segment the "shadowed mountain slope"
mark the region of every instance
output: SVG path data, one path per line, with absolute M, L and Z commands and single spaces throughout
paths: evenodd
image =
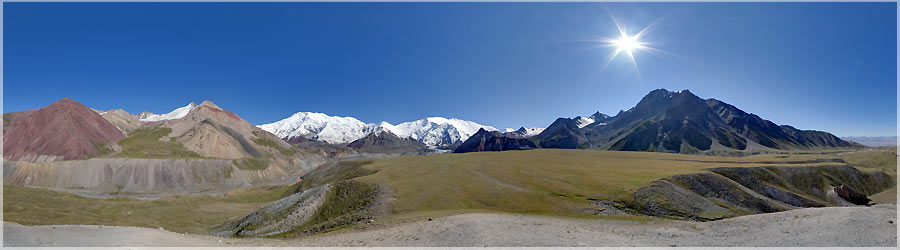
M 597 122 L 579 127 L 576 120 L 560 118 L 539 135 L 533 138 L 539 146 L 549 148 L 596 148 L 625 151 L 644 151 L 690 153 L 710 151 L 736 151 L 772 149 L 781 150 L 794 150 L 858 146 L 826 132 L 810 130 L 800 130 L 787 125 L 777 125 L 756 115 L 747 113 L 731 105 L 715 99 L 703 100 L 687 90 L 671 92 L 661 88 L 650 92 L 636 106 L 613 117 L 597 114 L 591 117 Z
M 531 141 L 520 136 L 514 132 L 508 133 L 501 133 L 497 131 L 488 131 L 481 129 L 454 150 L 454 153 L 460 153 L 486 151 L 522 150 L 534 149 L 538 147 Z
M 398 153 L 421 152 L 427 149 L 426 145 L 412 138 L 401 138 L 387 130 L 382 129 L 371 133 L 364 137 L 356 140 L 347 145 L 348 147 L 353 148 L 360 152 L 383 153 Z
M 559 118 L 539 134 L 531 138 L 538 146 L 545 148 L 562 148 L 566 149 L 585 148 L 589 148 L 591 145 L 585 136 L 582 129 L 578 127 L 577 121 L 575 119 L 563 118 Z

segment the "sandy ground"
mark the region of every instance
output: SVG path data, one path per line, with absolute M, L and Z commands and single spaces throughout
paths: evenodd
M 851 246 L 855 247 L 872 246 L 897 247 L 897 206 L 885 204 L 871 207 L 841 207 L 800 209 L 784 212 L 746 216 L 713 222 L 666 221 L 662 223 L 642 224 L 628 221 L 610 220 L 589 220 L 523 215 L 476 213 L 458 215 L 383 228 L 326 235 L 308 238 L 287 240 L 261 239 L 236 239 L 197 235 L 184 235 L 156 229 L 125 227 L 73 225 L 41 226 L 24 226 L 4 221 L 3 246 L 233 246 L 237 245 L 250 246 L 786 246 Z

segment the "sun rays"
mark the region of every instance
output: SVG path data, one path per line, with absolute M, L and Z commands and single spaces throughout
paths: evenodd
M 624 24 L 620 23 L 608 8 L 603 7 L 609 15 L 616 27 L 619 34 L 617 38 L 608 38 L 597 41 L 607 47 L 614 47 L 613 52 L 609 54 L 605 62 L 600 69 L 600 74 L 604 71 L 614 59 L 624 52 L 631 63 L 640 82 L 642 82 L 642 77 L 635 58 L 635 53 L 639 51 L 646 51 L 652 54 L 671 54 L 671 53 L 655 48 L 649 46 L 650 43 L 642 40 L 641 39 L 663 19 L 679 10 L 675 10 L 655 20 L 632 35 L 628 31 Z

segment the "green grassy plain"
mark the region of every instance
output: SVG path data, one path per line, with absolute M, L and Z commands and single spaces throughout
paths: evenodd
M 388 217 L 377 220 L 388 224 L 470 212 L 502 212 L 574 217 L 598 218 L 584 211 L 595 209 L 588 199 L 612 200 L 630 203 L 636 190 L 656 180 L 675 175 L 701 172 L 714 167 L 801 166 L 832 165 L 844 163 L 827 161 L 842 159 L 864 170 L 881 170 L 896 176 L 896 154 L 888 151 L 841 154 L 773 154 L 736 157 L 703 156 L 663 153 L 590 150 L 541 149 L 525 151 L 485 152 L 402 157 L 343 162 L 311 172 L 297 185 L 272 187 L 254 187 L 233 191 L 225 196 L 175 196 L 152 201 L 128 199 L 104 199 L 88 198 L 51 190 L 4 185 L 4 220 L 28 225 L 39 224 L 93 224 L 166 228 L 172 231 L 204 234 L 215 225 L 237 216 L 242 216 L 263 205 L 297 191 L 344 180 L 352 180 L 385 188 Z M 605 218 L 637 220 L 648 220 L 638 216 L 617 216 Z
M 199 234 L 207 234 L 212 227 L 231 218 L 244 215 L 264 205 L 281 198 L 289 186 L 261 186 L 232 191 L 222 196 L 198 195 L 168 197 L 155 200 L 140 200 L 128 198 L 101 199 L 84 197 L 69 193 L 40 188 L 34 188 L 15 185 L 3 185 L 3 220 L 28 225 L 69 224 L 104 225 L 113 226 L 130 226 L 154 228 L 162 227 L 169 231 Z
M 838 156 L 846 162 L 859 168 L 865 170 L 883 171 L 895 178 L 897 174 L 897 156 L 896 151 L 890 150 L 892 151 L 867 151 L 839 154 Z
M 413 213 L 428 216 L 434 213 L 451 214 L 455 211 L 486 210 L 517 213 L 575 216 L 585 216 L 583 211 L 594 209 L 588 199 L 615 200 L 630 204 L 633 199 L 633 192 L 655 180 L 674 175 L 700 172 L 707 168 L 744 166 L 751 167 L 772 165 L 777 166 L 807 166 L 837 164 L 833 162 L 820 163 L 810 162 L 819 159 L 834 159 L 833 155 L 813 154 L 779 155 L 758 155 L 743 157 L 723 157 L 644 152 L 634 152 L 587 150 L 541 149 L 525 151 L 484 152 L 379 159 L 361 167 L 377 173 L 354 179 L 365 182 L 382 184 L 390 188 L 395 199 L 391 203 L 395 214 Z
M 897 160 L 896 147 L 885 147 L 885 150 L 856 152 L 852 153 L 840 154 L 839 157 L 848 163 L 866 171 L 883 171 L 896 180 L 897 178 Z M 897 186 L 873 195 L 869 198 L 878 203 L 888 203 L 897 204 Z

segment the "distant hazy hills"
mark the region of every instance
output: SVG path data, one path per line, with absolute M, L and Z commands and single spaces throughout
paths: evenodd
M 876 147 L 881 146 L 897 146 L 897 136 L 850 136 L 848 137 L 841 137 L 842 139 L 859 143 L 868 146 Z

